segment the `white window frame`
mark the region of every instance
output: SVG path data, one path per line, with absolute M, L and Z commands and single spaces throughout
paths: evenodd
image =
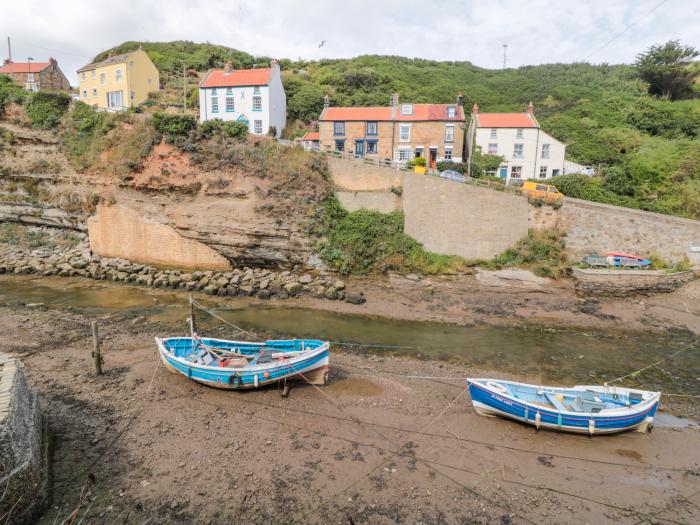
M 400 142 L 410 142 L 411 136 L 411 124 L 400 124 L 399 127 L 399 138 Z M 403 132 L 407 130 L 408 131 L 404 134 L 405 133 Z
M 455 118 L 456 116 L 456 108 L 454 107 L 450 106 L 447 108 L 447 112 L 448 118 Z
M 234 112 L 235 110 L 235 104 L 233 95 L 227 95 L 225 98 L 225 111 L 228 112 Z
M 365 146 L 365 150 L 366 154 L 377 154 L 378 152 L 378 142 L 373 140 L 374 141 L 367 141 Z M 374 151 L 370 151 L 370 146 L 372 146 Z
M 397 151 L 397 160 L 400 162 L 404 162 L 410 160 L 411 160 L 411 149 L 409 148 L 398 148 Z
M 117 82 L 121 81 L 122 77 L 122 74 L 121 69 L 116 69 L 115 72 L 115 81 Z
M 493 139 L 497 138 L 497 128 L 491 128 L 490 133 L 490 138 Z
M 253 97 L 252 106 L 252 110 L 255 111 L 262 111 L 262 96 L 260 95 L 254 95 Z
M 542 179 L 546 179 L 548 170 L 547 166 L 540 166 L 539 171 L 539 178 Z
M 106 83 L 106 73 L 100 73 L 100 84 L 103 85 Z
M 510 174 L 510 178 L 517 179 L 522 179 L 522 166 L 511 166 Z
M 498 144 L 496 143 L 489 143 L 487 149 L 487 154 L 493 155 L 497 155 L 498 153 Z
M 263 131 L 262 126 L 262 120 L 254 120 L 254 133 L 260 135 L 262 135 Z
M 87 90 L 83 90 L 83 98 L 87 98 L 88 96 Z
M 211 109 L 212 113 L 219 113 L 218 96 L 212 96 L 211 99 Z
M 444 159 L 447 160 L 452 160 L 453 150 L 452 148 L 445 148 L 444 153 Z
M 514 143 L 513 152 L 513 158 L 516 159 L 520 159 L 524 158 L 524 144 L 522 143 Z
M 453 125 L 446 125 L 445 128 L 445 142 L 448 143 L 454 143 L 455 139 L 455 126 Z
M 523 128 L 517 128 L 516 131 L 516 139 L 523 139 Z
M 409 103 L 405 103 L 400 105 L 400 114 L 404 116 L 408 116 L 413 115 L 413 104 Z
M 549 159 L 550 155 L 551 145 L 547 143 L 543 144 L 542 145 L 541 159 Z
M 94 88 L 92 90 L 92 95 L 93 97 L 97 97 L 97 90 L 98 89 Z
M 366 122 L 366 135 L 369 136 L 374 136 L 378 135 L 378 122 L 374 121 L 370 121 Z M 373 129 L 372 131 L 370 128 L 371 126 Z
M 343 121 L 335 121 L 333 124 L 333 135 L 336 136 L 344 136 L 345 134 L 345 122 Z
M 96 70 L 92 69 L 94 70 L 91 70 L 91 79 L 96 79 Z

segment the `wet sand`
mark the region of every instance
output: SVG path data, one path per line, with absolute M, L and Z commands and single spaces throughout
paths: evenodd
M 696 523 L 700 518 L 700 429 L 658 424 L 651 434 L 633 433 L 591 438 L 536 430 L 513 422 L 475 415 L 461 379 L 468 374 L 502 375 L 440 362 L 333 352 L 331 382 L 327 387 L 296 386 L 285 400 L 276 388 L 240 393 L 209 389 L 165 370 L 158 362 L 152 337 L 172 332 L 172 327 L 111 314 L 100 319 L 106 374 L 98 378 L 91 373 L 89 319 L 75 313 L 37 308 L 0 306 L 0 351 L 14 353 L 24 361 L 29 382 L 40 393 L 54 438 L 52 503 L 40 523 L 60 522 L 78 506 L 84 523 L 398 523 Z M 437 380 L 406 376 L 442 377 Z

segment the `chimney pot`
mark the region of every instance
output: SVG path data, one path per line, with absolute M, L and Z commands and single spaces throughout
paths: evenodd
M 479 108 L 477 102 L 475 101 L 472 108 L 472 114 L 477 114 L 479 110 Z
M 328 94 L 325 94 L 323 100 L 324 109 L 329 107 L 330 105 L 330 99 Z
M 6 65 L 10 63 L 10 62 L 9 58 L 8 58 L 4 60 L 3 65 Z
M 459 106 L 463 106 L 464 101 L 464 97 L 462 93 L 461 92 L 457 94 L 456 103 Z
M 391 97 L 390 105 L 391 109 L 391 115 L 392 121 L 396 119 L 398 114 L 399 98 L 399 94 L 397 93 L 393 93 Z
M 530 101 L 527 108 L 527 113 L 532 114 L 530 115 L 534 114 L 534 106 L 532 101 Z
M 231 73 L 233 69 L 230 61 L 226 61 L 224 65 L 224 73 L 228 75 L 229 74 Z

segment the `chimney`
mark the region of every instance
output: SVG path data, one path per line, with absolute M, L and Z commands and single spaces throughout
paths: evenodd
M 330 106 L 330 102 L 329 95 L 327 94 L 325 94 L 323 99 L 323 103 L 324 109 L 329 107 Z
M 534 106 L 532 101 L 530 101 L 527 107 L 527 113 L 534 115 Z
M 57 63 L 56 59 L 52 57 L 49 58 L 49 63 L 53 65 L 56 65 Z
M 475 101 L 472 108 L 472 114 L 477 114 L 479 112 L 479 108 L 477 102 Z
M 224 73 L 227 75 L 231 73 L 232 73 L 233 70 L 232 65 L 230 61 L 226 61 L 224 65 Z
M 396 119 L 398 114 L 399 98 L 399 94 L 397 93 L 393 93 L 390 100 L 391 116 L 392 120 Z
M 463 106 L 464 102 L 464 97 L 462 93 L 461 92 L 457 94 L 456 102 L 457 106 Z
M 10 59 L 8 58 L 4 60 L 3 65 L 6 65 L 10 63 Z

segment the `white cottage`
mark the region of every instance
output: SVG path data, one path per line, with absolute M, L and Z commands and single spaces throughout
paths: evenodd
M 215 119 L 244 122 L 248 125 L 251 133 L 259 135 L 267 135 L 272 128 L 278 138 L 286 125 L 286 98 L 277 61 L 273 60 L 270 68 L 242 69 L 236 70 L 227 62 L 223 70 L 210 70 L 200 84 L 199 91 L 200 122 Z
M 468 136 L 468 144 L 469 160 L 471 161 L 475 147 L 480 147 L 482 152 L 501 156 L 505 159 L 494 174 L 504 179 L 508 182 L 512 179 L 545 179 L 564 174 L 566 145 L 541 130 L 535 117 L 533 103 L 529 104 L 526 113 L 480 113 L 476 102 L 472 110 Z

